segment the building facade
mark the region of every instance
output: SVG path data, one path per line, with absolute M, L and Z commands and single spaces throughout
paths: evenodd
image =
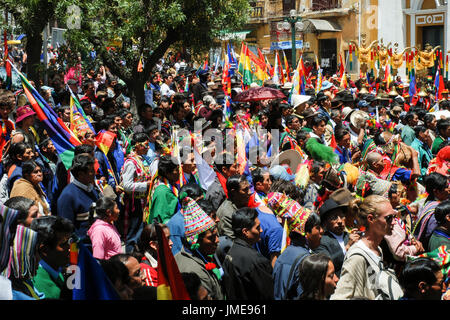
M 349 42 L 353 41 L 361 45 L 365 40 L 365 46 L 376 40 L 384 44 L 393 46 L 397 44 L 399 52 L 408 47 L 423 49 L 427 43 L 434 47 L 439 45 L 445 53 L 450 54 L 450 33 L 448 19 L 450 12 L 450 6 L 446 0 L 256 0 L 251 2 L 252 10 L 250 22 L 245 33 L 245 40 L 248 44 L 250 49 L 256 51 L 256 47 L 260 48 L 273 64 L 276 50 L 280 53 L 284 52 L 291 66 L 292 33 L 291 28 L 280 28 L 281 23 L 290 15 L 290 10 L 295 9 L 303 24 L 303 28 L 295 30 L 297 57 L 303 52 L 304 60 L 313 62 L 316 58 L 324 70 L 329 73 L 335 72 L 340 60 L 340 54 L 347 63 L 347 71 L 354 77 L 358 77 L 360 70 L 354 54 L 352 58 L 353 63 L 350 69 L 349 56 Z M 397 71 L 400 76 L 405 77 L 405 65 Z

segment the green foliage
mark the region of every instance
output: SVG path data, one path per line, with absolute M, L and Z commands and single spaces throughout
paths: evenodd
M 170 46 L 178 43 L 194 52 L 205 51 L 211 47 L 214 40 L 224 28 L 238 30 L 247 22 L 249 6 L 247 0 L 98 0 L 86 1 L 74 0 L 58 0 L 57 15 L 64 21 L 68 20 L 67 8 L 75 4 L 81 8 L 81 29 L 69 29 L 66 33 L 70 46 L 74 50 L 81 52 L 88 52 L 93 47 L 104 61 L 105 65 L 118 71 L 121 78 L 126 82 L 136 77 L 135 69 L 142 54 L 146 63 L 143 77 L 147 76 L 152 68 Z M 105 50 L 114 40 L 122 43 L 114 52 Z M 126 61 L 126 67 L 121 66 L 120 61 Z

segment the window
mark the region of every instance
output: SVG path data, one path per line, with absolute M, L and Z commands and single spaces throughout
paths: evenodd
M 311 9 L 314 11 L 324 10 L 328 10 L 337 8 L 341 8 L 341 1 L 339 0 L 312 0 L 312 5 Z

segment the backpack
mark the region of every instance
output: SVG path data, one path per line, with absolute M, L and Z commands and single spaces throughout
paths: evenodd
M 369 280 L 374 287 L 377 293 L 375 300 L 398 300 L 404 295 L 395 273 L 394 270 L 385 267 L 382 261 L 377 262 L 366 252 L 362 249 L 358 248 L 354 248 L 350 256 L 346 257 L 346 259 L 352 256 L 357 255 L 361 256 L 365 259 L 368 266 L 367 271 Z

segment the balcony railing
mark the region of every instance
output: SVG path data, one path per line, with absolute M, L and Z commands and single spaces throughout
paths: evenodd
M 333 9 L 341 8 L 341 1 L 339 0 L 313 0 L 311 10 L 314 11 L 330 10 Z
M 252 7 L 251 10 L 251 18 L 263 18 L 264 16 L 264 7 L 259 7 L 260 6 L 256 7 Z

